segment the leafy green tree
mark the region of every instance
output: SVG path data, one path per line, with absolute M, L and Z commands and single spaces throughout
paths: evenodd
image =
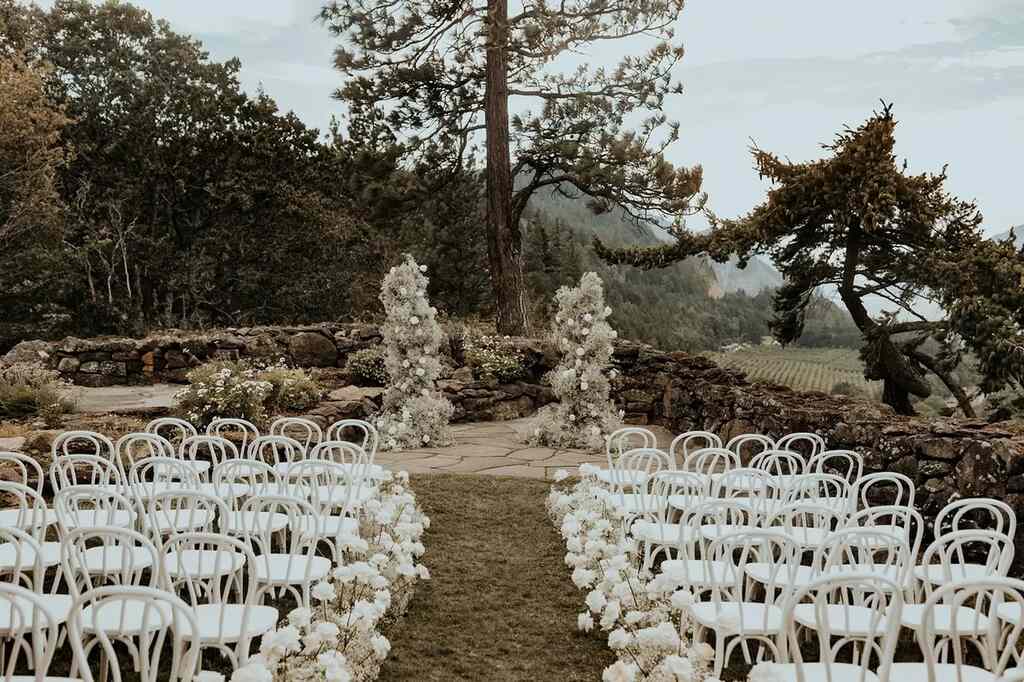
M 703 253 L 723 262 L 735 252 L 744 263 L 755 253 L 768 253 L 787 282 L 775 295 L 773 330 L 783 344 L 797 340 L 803 332 L 807 310 L 820 286 L 834 286 L 863 337 L 862 355 L 867 379 L 884 380 L 883 400 L 904 415 L 913 413 L 910 395 L 925 399 L 932 393 L 926 374 L 936 375 L 956 398 L 965 415 L 973 416 L 970 398 L 953 373 L 967 349 L 979 357 L 983 391 L 991 391 L 1024 380 L 1024 263 L 1011 244 L 987 242 L 980 229 L 982 217 L 974 203 L 955 198 L 944 191 L 945 172 L 910 175 L 893 152 L 896 121 L 888 104 L 859 127 L 842 131 L 828 146 L 829 158 L 797 164 L 756 148 L 752 151 L 759 174 L 774 183 L 766 201 L 738 220 L 714 220 L 712 230 L 700 234 L 673 228 L 674 243 L 648 248 L 611 250 L 598 240 L 596 250 L 606 261 L 655 268 Z M 938 301 L 947 313 L 942 319 L 926 319 L 914 307 L 922 297 Z M 875 296 L 890 302 L 893 311 L 876 318 L 869 314 L 864 298 Z M 935 352 L 924 349 L 930 339 Z
M 681 90 L 671 73 L 683 54 L 671 30 L 683 6 L 683 0 L 559 0 L 525 0 L 510 16 L 507 0 L 407 0 L 332 0 L 323 7 L 320 18 L 340 41 L 334 64 L 348 78 L 336 95 L 348 104 L 353 120 L 353 136 L 379 124 L 386 125 L 413 156 L 428 150 L 449 169 L 461 169 L 471 162 L 479 132 L 486 136 L 486 195 L 488 251 L 498 330 L 506 334 L 524 333 L 529 330 L 520 221 L 532 195 L 540 189 L 586 195 L 597 212 L 619 207 L 641 222 L 665 214 L 681 216 L 703 205 L 700 168 L 674 168 L 662 153 L 677 137 L 679 128 L 662 113 L 666 97 Z M 615 68 L 567 66 L 581 50 L 626 39 L 645 44 L 645 51 L 625 56 Z M 518 112 L 510 115 L 509 98 L 515 98 Z

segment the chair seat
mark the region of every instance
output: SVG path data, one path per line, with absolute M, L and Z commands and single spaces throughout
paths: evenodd
M 195 460 L 181 459 L 181 463 L 195 471 L 197 475 L 204 476 L 211 468 L 211 462 L 204 460 Z M 171 472 L 175 469 L 171 466 L 162 466 L 158 465 L 152 470 L 158 475 L 165 475 L 165 472 Z
M 83 509 L 73 512 L 64 519 L 68 529 L 107 526 L 115 526 L 125 528 L 131 528 L 134 524 L 136 515 L 134 512 L 122 509 L 106 510 Z
M 922 663 L 894 663 L 890 670 L 890 679 L 902 682 L 997 682 L 1000 678 L 991 672 L 975 666 L 964 665 L 958 670 L 956 664 L 949 663 L 936 665 L 934 678 L 929 677 L 927 664 Z
M 197 530 L 207 527 L 213 519 L 215 515 L 211 509 L 197 509 L 195 510 L 183 510 L 179 512 L 172 511 L 168 512 L 158 512 L 155 520 L 152 515 L 145 517 L 145 524 L 146 528 L 162 535 Z
M 202 483 L 199 487 L 199 491 L 225 500 L 246 497 L 252 493 L 253 486 L 245 483 L 224 481 L 217 483 Z
M 825 611 L 825 617 L 828 622 L 827 629 L 831 634 L 852 637 L 880 637 L 886 632 L 887 622 L 885 615 L 879 616 L 876 609 L 862 606 L 846 605 L 828 605 Z M 815 604 L 797 604 L 794 609 L 794 620 L 801 625 L 816 630 L 820 628 Z
M 371 464 L 368 469 L 367 474 L 371 479 L 380 480 L 384 480 L 389 476 L 382 466 L 375 464 Z M 277 464 L 273 467 L 276 473 L 283 478 L 289 477 L 289 468 L 298 462 L 289 463 L 285 462 Z M 352 462 L 347 462 L 341 465 L 348 470 L 352 468 Z M 300 460 L 304 462 L 309 460 Z
M 612 470 L 604 468 L 599 468 L 595 474 L 599 481 L 607 485 L 617 485 L 635 486 L 646 480 L 649 475 L 648 472 L 640 470 L 631 470 L 619 469 L 613 474 Z
M 82 554 L 81 563 L 90 574 L 108 574 L 119 573 L 125 569 L 141 570 L 151 567 L 153 563 L 151 554 L 143 547 L 137 546 L 129 548 L 130 555 L 126 556 L 124 546 L 100 546 L 87 549 Z
M 2 543 L 0 547 L 0 570 L 7 571 L 16 569 L 20 570 L 31 569 L 35 564 L 36 558 L 34 549 L 30 547 L 22 547 L 20 553 L 20 562 L 18 548 L 12 543 Z M 61 559 L 61 542 L 44 542 L 41 546 L 41 558 L 44 567 L 48 568 L 59 564 Z M 15 566 L 16 562 L 21 565 Z
M 985 579 L 993 576 L 993 570 L 989 567 L 979 564 L 952 564 L 949 568 L 952 581 L 972 581 Z M 936 563 L 928 566 L 916 566 L 913 571 L 914 576 L 921 582 L 927 582 L 933 585 L 942 585 L 947 583 L 944 567 Z
M 829 665 L 822 663 L 803 663 L 800 667 L 803 673 L 802 679 L 806 682 L 830 680 L 832 682 L 879 682 L 877 675 L 869 670 L 864 670 L 862 666 L 848 663 L 833 663 Z M 770 679 L 774 682 L 796 682 L 801 679 L 798 674 L 796 664 L 770 664 L 772 675 Z
M 961 606 L 956 609 L 955 622 L 957 631 L 959 635 L 984 634 L 988 631 L 989 621 L 986 616 L 969 607 Z M 952 635 L 953 615 L 953 606 L 944 604 L 936 604 L 934 611 L 934 631 L 940 635 Z M 925 607 L 920 604 L 905 604 L 902 610 L 902 623 L 905 627 L 916 630 L 922 627 L 923 615 Z
M 262 534 L 268 527 L 275 533 L 283 530 L 287 527 L 289 519 L 287 514 L 278 512 L 258 511 L 236 511 L 229 514 L 224 532 L 231 535 L 243 535 L 247 533 L 254 532 Z
M 802 527 L 794 527 L 787 529 L 778 528 L 778 530 L 791 539 L 803 549 L 820 547 L 832 531 L 826 528 Z M 771 530 L 776 530 L 776 528 L 771 528 Z
M 642 520 L 638 520 L 632 525 L 631 532 L 634 538 L 646 542 L 658 544 L 667 544 L 688 543 L 693 540 L 694 533 L 691 528 L 683 527 L 679 524 L 672 524 L 660 523 Z
M 194 609 L 199 628 L 199 639 L 201 643 L 222 642 L 236 642 L 242 639 L 243 634 L 248 637 L 258 637 L 274 629 L 279 619 L 278 608 L 263 605 L 221 604 L 202 604 Z M 187 639 L 193 639 L 190 632 L 183 632 L 182 636 Z M 245 619 L 247 609 L 249 616 Z M 245 622 L 243 633 L 243 618 Z
M 342 535 L 359 535 L 359 523 L 357 519 L 347 516 L 333 515 L 331 516 L 320 516 L 314 517 L 306 516 L 299 519 L 299 526 L 298 533 L 304 538 L 311 536 L 316 523 L 319 523 L 319 537 L 332 537 Z
M 279 585 L 300 584 L 308 581 L 315 582 L 327 576 L 331 569 L 331 561 L 324 557 L 313 557 L 284 554 L 268 554 L 258 556 L 256 563 L 256 577 L 257 581 L 264 584 Z
M 731 621 L 730 625 L 735 625 L 737 629 L 721 634 L 774 635 L 781 631 L 783 623 L 782 609 L 776 606 L 749 602 L 722 602 L 716 605 L 712 602 L 698 602 L 689 608 L 694 619 L 703 627 L 719 630 L 724 620 Z
M 56 523 L 56 512 L 52 509 L 46 509 L 43 513 L 34 513 L 30 508 L 22 509 L 13 508 L 0 510 L 0 526 L 5 527 L 20 527 L 18 523 L 20 517 L 25 520 L 29 517 L 37 517 L 33 526 L 37 529 L 41 527 L 48 527 Z M 23 530 L 29 530 L 26 528 L 20 528 Z
M 358 488 L 351 495 L 347 486 L 330 487 L 326 486 L 319 486 L 313 498 L 320 505 L 324 506 L 331 505 L 337 507 L 347 505 L 351 507 L 358 507 L 377 495 L 377 489 L 364 485 Z
M 668 504 L 675 509 L 682 511 L 687 511 L 693 508 L 697 505 L 708 500 L 707 496 L 699 496 L 679 494 L 668 496 Z M 693 474 L 695 476 L 705 476 L 707 475 Z
M 713 541 L 725 535 L 750 531 L 760 529 L 756 526 L 733 524 L 723 524 L 717 525 L 709 524 L 700 527 L 700 532 L 703 538 L 709 541 Z
M 69 595 L 53 594 L 37 595 L 43 606 L 55 622 L 59 624 L 66 622 L 73 604 L 74 598 Z M 6 600 L 0 603 L 0 636 L 11 636 L 12 621 L 11 602 Z M 31 615 L 33 607 L 30 601 L 15 597 L 18 603 L 24 604 L 23 614 Z M 30 623 L 25 623 L 21 629 L 23 632 L 31 627 Z
M 642 495 L 635 493 L 623 493 L 613 492 L 607 496 L 607 501 L 614 506 L 623 510 L 627 515 L 632 514 L 641 514 L 665 509 L 667 504 L 665 499 L 650 494 Z
M 117 600 L 100 604 L 97 612 L 97 604 L 91 604 L 82 611 L 81 616 L 84 631 L 91 633 L 103 631 L 112 636 L 132 636 L 144 631 L 155 631 L 161 629 L 173 619 L 171 609 L 166 603 L 129 600 L 125 601 Z
M 182 551 L 166 553 L 163 558 L 165 570 L 172 579 L 187 576 L 202 579 L 207 579 L 217 576 L 224 576 L 238 571 L 243 567 L 246 559 L 244 554 L 236 552 L 209 550 L 188 549 Z
M 1002 603 L 997 606 L 996 612 L 1000 619 L 1015 625 L 1020 623 L 1021 619 L 1021 605 L 1018 603 Z
M 660 571 L 682 585 L 702 587 L 717 585 L 735 584 L 736 570 L 732 564 L 718 561 L 712 562 L 696 559 L 673 559 L 662 562 Z
M 801 565 L 791 568 L 760 562 L 748 562 L 743 567 L 745 574 L 752 579 L 763 584 L 772 584 L 777 587 L 799 588 L 808 585 L 821 574 L 815 567 Z

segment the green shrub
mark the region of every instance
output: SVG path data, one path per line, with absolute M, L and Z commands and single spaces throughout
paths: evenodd
M 75 402 L 61 392 L 64 385 L 56 371 L 48 369 L 38 364 L 16 363 L 5 367 L 0 367 L 0 417 L 17 417 L 42 416 L 49 424 L 59 423 L 59 416 L 72 410 Z
M 525 356 L 514 344 L 509 337 L 484 335 L 468 335 L 464 338 L 463 346 L 466 365 L 471 368 L 477 378 L 492 378 L 501 383 L 508 383 L 526 376 Z
M 313 407 L 318 403 L 322 395 L 322 391 L 318 383 L 302 369 L 293 369 L 281 366 L 268 368 L 257 375 L 258 379 L 269 382 L 272 387 L 271 393 L 266 402 L 268 412 L 300 411 Z
M 319 400 L 322 392 L 318 384 L 302 369 L 291 369 L 282 365 L 260 366 L 238 361 L 218 361 L 205 364 L 190 371 L 187 375 L 190 385 L 176 394 L 180 411 L 186 419 L 197 425 L 207 425 L 217 417 L 246 419 L 257 423 L 265 420 L 268 415 L 280 412 L 304 410 L 315 405 Z
M 385 364 L 385 350 L 379 346 L 374 346 L 356 351 L 348 355 L 346 362 L 346 368 L 355 384 L 365 386 L 385 386 L 388 378 Z

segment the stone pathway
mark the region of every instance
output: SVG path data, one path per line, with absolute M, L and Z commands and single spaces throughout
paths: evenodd
M 530 429 L 530 418 L 517 420 L 501 422 L 485 422 L 454 425 L 456 444 L 447 448 L 431 448 L 393 452 L 379 452 L 375 460 L 395 470 L 403 469 L 411 473 L 444 473 L 477 474 L 543 479 L 551 479 L 558 469 L 567 469 L 573 472 L 582 463 L 606 464 L 604 453 L 589 453 L 581 451 L 528 446 L 525 441 Z M 659 427 L 647 427 L 657 434 L 659 447 L 667 447 L 672 437 L 668 431 Z
M 171 384 L 155 384 L 151 385 L 99 387 L 87 387 L 77 386 L 68 390 L 69 397 L 75 400 L 75 412 L 92 414 L 107 413 L 129 414 L 134 413 L 151 413 L 170 409 L 174 403 L 173 395 L 183 386 Z

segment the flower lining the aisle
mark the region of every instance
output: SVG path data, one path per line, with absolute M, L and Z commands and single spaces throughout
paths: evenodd
M 608 633 L 608 645 L 619 659 L 603 671 L 603 682 L 719 682 L 710 673 L 710 664 L 714 655 L 713 649 L 705 643 L 693 644 L 693 627 L 687 615 L 687 608 L 694 600 L 694 594 L 682 588 L 682 582 L 664 574 L 653 577 L 640 572 L 641 558 L 636 542 L 625 535 L 623 515 L 607 501 L 608 493 L 595 476 L 597 470 L 593 465 L 585 464 L 580 467 L 581 480 L 568 488 L 553 486 L 547 501 L 549 514 L 566 542 L 565 564 L 572 570 L 572 581 L 579 589 L 588 591 L 584 601 L 587 609 L 578 615 L 578 628 L 585 632 L 597 627 Z M 555 477 L 564 480 L 564 473 Z
M 400 471 L 382 484 L 379 498 L 367 502 L 360 521 L 360 535 L 343 537 L 338 546 L 343 558 L 325 580 L 314 585 L 312 592 L 312 608 L 298 608 L 291 611 L 278 629 L 263 636 L 260 643 L 260 653 L 232 675 L 231 682 L 293 682 L 315 680 L 327 682 L 364 682 L 375 680 L 390 650 L 390 642 L 381 632 L 382 626 L 402 616 L 407 609 L 418 580 L 430 578 L 429 570 L 415 561 L 426 551 L 420 539 L 431 522 L 416 504 L 415 496 L 408 487 L 408 473 Z

